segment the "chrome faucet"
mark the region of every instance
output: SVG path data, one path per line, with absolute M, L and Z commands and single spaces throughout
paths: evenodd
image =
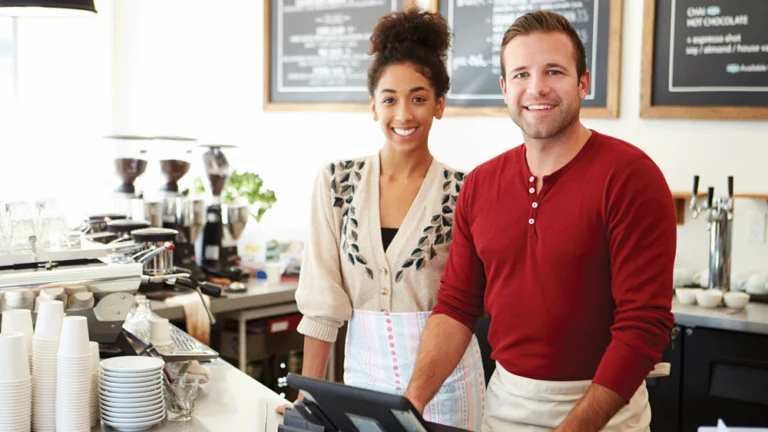
M 734 208 L 733 189 L 733 176 L 727 177 L 728 197 L 714 197 L 714 187 L 708 187 L 706 207 L 697 206 L 697 199 L 699 180 L 699 175 L 694 175 L 693 192 L 690 208 L 693 212 L 693 217 L 697 218 L 702 211 L 706 211 L 708 227 L 710 233 L 709 254 L 709 289 L 718 289 L 725 292 L 730 291 L 733 212 Z

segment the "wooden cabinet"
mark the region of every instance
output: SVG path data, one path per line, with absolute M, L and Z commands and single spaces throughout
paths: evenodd
M 676 326 L 672 331 L 670 344 L 663 354 L 663 361 L 671 362 L 671 373 L 669 377 L 647 380 L 653 420 L 651 426 L 651 431 L 696 432 L 700 426 L 715 426 L 719 418 L 732 427 L 768 427 L 768 336 L 739 332 L 701 328 L 691 328 Z

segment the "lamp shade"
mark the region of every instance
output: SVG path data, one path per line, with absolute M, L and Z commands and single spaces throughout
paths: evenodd
M 89 15 L 97 13 L 93 0 L 0 0 L 0 15 L 18 17 L 76 17 Z

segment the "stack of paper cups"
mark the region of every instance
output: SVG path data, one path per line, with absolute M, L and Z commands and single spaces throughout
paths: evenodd
M 0 333 L 0 401 L 0 431 L 31 431 L 31 422 L 32 388 L 25 337 L 23 333 L 14 332 L 10 333 Z
M 90 427 L 96 426 L 99 422 L 99 397 L 98 393 L 99 383 L 100 357 L 99 346 L 98 342 L 89 342 L 89 344 L 91 355 L 91 378 L 90 411 Z
M 86 431 L 91 429 L 90 403 L 92 380 L 92 356 L 90 351 L 87 318 L 82 316 L 68 316 L 63 319 L 57 361 L 55 414 L 57 431 Z
M 32 365 L 32 391 L 33 395 L 32 410 L 32 421 L 34 430 L 38 432 L 55 432 L 56 420 L 55 410 L 57 371 L 57 356 L 64 312 L 63 302 L 49 300 L 40 302 L 35 327 L 32 344 L 33 350 Z

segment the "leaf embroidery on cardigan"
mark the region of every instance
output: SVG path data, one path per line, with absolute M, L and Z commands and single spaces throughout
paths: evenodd
M 417 241 L 410 257 L 406 258 L 401 267 L 395 274 L 395 282 L 400 282 L 406 269 L 420 270 L 425 267 L 427 263 L 438 255 L 435 246 L 452 242 L 453 215 L 461 187 L 465 178 L 465 173 L 444 169 L 441 202 L 442 206 L 440 212 L 432 216 L 429 224 L 422 231 L 422 236 Z
M 331 177 L 330 189 L 332 193 L 332 206 L 342 211 L 343 226 L 342 231 L 343 238 L 342 247 L 342 255 L 353 265 L 362 265 L 369 279 L 373 279 L 374 274 L 372 269 L 368 267 L 368 259 L 360 253 L 360 248 L 357 243 L 359 236 L 357 230 L 359 224 L 357 218 L 355 206 L 351 205 L 354 193 L 362 177 L 361 171 L 365 165 L 365 160 L 354 161 L 347 160 L 330 164 L 329 168 Z

